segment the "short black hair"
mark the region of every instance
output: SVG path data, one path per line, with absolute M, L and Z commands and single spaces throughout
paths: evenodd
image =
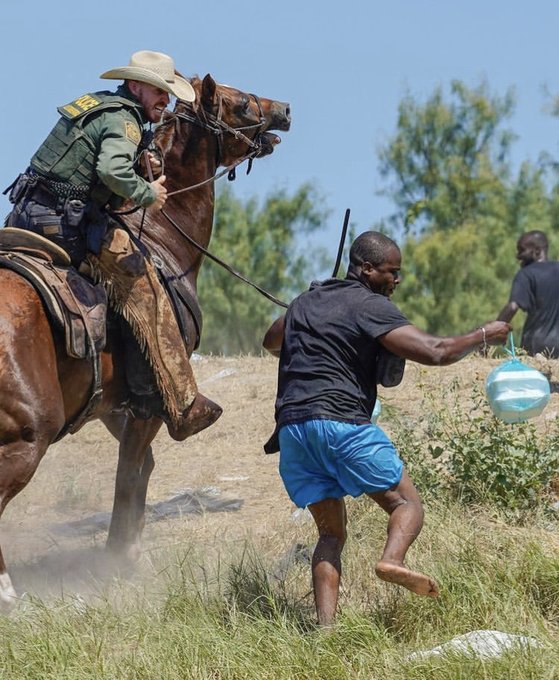
M 395 248 L 399 251 L 398 245 L 389 237 L 379 232 L 373 231 L 368 231 L 359 235 L 352 243 L 349 256 L 350 264 L 356 267 L 368 261 L 372 266 L 379 266 L 387 261 L 389 250 Z
M 547 251 L 548 247 L 548 240 L 546 235 L 543 231 L 537 230 L 532 230 L 522 234 L 519 240 L 521 239 L 527 241 L 538 248 L 542 250 Z

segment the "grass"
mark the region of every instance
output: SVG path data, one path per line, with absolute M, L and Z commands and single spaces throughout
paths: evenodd
M 344 553 L 339 613 L 335 626 L 327 631 L 316 628 L 308 559 L 316 538 L 312 521 L 292 525 L 288 531 L 241 543 L 219 540 L 220 549 L 202 543 L 153 551 L 143 557 L 142 567 L 150 572 L 147 580 L 114 578 L 83 596 L 71 595 L 55 600 L 26 599 L 12 617 L 0 619 L 0 679 L 89 679 L 336 680 L 345 678 L 375 680 L 479 680 L 559 680 L 559 514 L 550 510 L 547 466 L 553 466 L 552 452 L 558 447 L 557 422 L 537 434 L 529 428 L 497 429 L 478 408 L 462 416 L 454 408 L 452 384 L 437 395 L 431 390 L 417 414 L 403 414 L 389 401 L 383 411 L 387 429 L 395 438 L 425 498 L 427 524 L 409 553 L 408 565 L 434 576 L 442 587 L 439 599 L 421 598 L 375 578 L 374 565 L 385 541 L 386 517 L 367 497 L 348 501 L 349 537 Z M 477 629 L 532 637 L 540 647 L 513 649 L 492 660 L 455 654 L 410 658 L 412 653 L 429 649 Z M 468 475 L 485 482 L 492 464 L 498 460 L 506 476 L 508 451 L 530 452 L 530 466 L 515 472 L 515 483 L 482 488 L 482 493 L 462 493 Z M 520 508 L 516 502 L 521 484 L 534 489 L 534 471 L 538 473 L 538 488 Z M 433 441 L 453 444 L 433 462 L 429 456 Z M 550 456 L 538 455 L 543 446 Z
M 433 574 L 441 583 L 441 597 L 433 602 L 374 579 L 372 567 L 384 541 L 385 517 L 364 498 L 349 503 L 350 538 L 344 556 L 344 574 L 339 616 L 334 630 L 325 631 L 315 628 L 308 566 L 294 561 L 279 581 L 274 574 L 274 560 L 265 559 L 266 546 L 247 545 L 227 563 L 218 559 L 206 564 L 202 555 L 173 553 L 159 556 L 158 597 L 153 597 L 125 582 L 113 582 L 107 592 L 89 603 L 75 596 L 48 603 L 31 599 L 9 619 L 0 619 L 0 678 L 77 678 L 254 679 L 423 678 L 538 678 L 559 678 L 559 553 L 556 534 L 536 526 L 512 527 L 481 511 L 474 512 L 447 498 L 429 504 L 426 528 L 410 552 L 410 565 Z M 482 628 L 533 637 L 544 647 L 540 649 L 511 651 L 494 660 L 467 659 L 461 655 L 406 661 L 411 652 L 429 649 L 458 635 Z M 301 538 L 312 545 L 315 532 L 310 524 L 300 527 Z

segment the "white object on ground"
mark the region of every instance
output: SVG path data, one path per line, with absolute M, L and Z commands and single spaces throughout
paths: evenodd
M 299 524 L 308 522 L 312 520 L 312 515 L 306 506 L 305 508 L 297 508 L 291 515 L 292 521 Z
M 406 657 L 406 661 L 413 661 L 428 658 L 434 656 L 441 656 L 449 653 L 454 654 L 462 654 L 471 658 L 489 659 L 498 657 L 508 650 L 522 648 L 534 648 L 544 646 L 534 638 L 525 636 L 510 634 L 493 630 L 476 630 L 454 638 L 429 650 L 412 653 Z
M 204 380 L 199 384 L 204 385 L 236 373 L 238 371 L 233 368 L 227 368 L 220 371 Z

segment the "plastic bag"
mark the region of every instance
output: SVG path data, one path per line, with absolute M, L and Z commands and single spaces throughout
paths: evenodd
M 377 424 L 378 419 L 381 413 L 382 407 L 381 409 L 381 404 L 378 398 L 377 398 L 375 402 L 373 410 L 371 415 L 371 419 L 370 419 L 373 424 Z
M 550 387 L 548 379 L 539 371 L 524 364 L 515 356 L 512 334 L 508 337 L 511 345 L 510 353 L 513 357 L 492 370 L 486 380 L 486 392 L 493 414 L 500 419 L 508 423 L 521 422 L 540 415 L 550 399 Z

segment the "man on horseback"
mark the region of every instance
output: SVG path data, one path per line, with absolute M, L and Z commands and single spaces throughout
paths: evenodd
M 136 417 L 145 418 L 156 416 L 165 419 L 171 437 L 180 441 L 212 424 L 221 415 L 221 408 L 198 392 L 184 340 L 181 336 L 172 308 L 149 253 L 126 229 L 123 221 L 114 212 L 126 202 L 151 211 L 162 209 L 167 197 L 164 174 L 149 181 L 140 174 L 139 157 L 148 148 L 152 136 L 146 125 L 160 121 L 172 95 L 187 102 L 194 101 L 195 95 L 192 85 L 176 71 L 172 58 L 159 52 L 141 51 L 133 54 L 128 65 L 105 72 L 100 77 L 125 81 L 114 93 L 106 91 L 83 95 L 69 104 L 59 107 L 60 119 L 34 155 L 26 172 L 19 176 L 10 188 L 10 201 L 15 205 L 4 226 L 29 230 L 49 239 L 65 250 L 78 270 L 103 283 L 113 307 L 120 313 L 122 336 L 125 345 L 124 362 L 130 397 L 125 404 Z M 149 150 L 148 157 L 157 175 L 161 164 Z

